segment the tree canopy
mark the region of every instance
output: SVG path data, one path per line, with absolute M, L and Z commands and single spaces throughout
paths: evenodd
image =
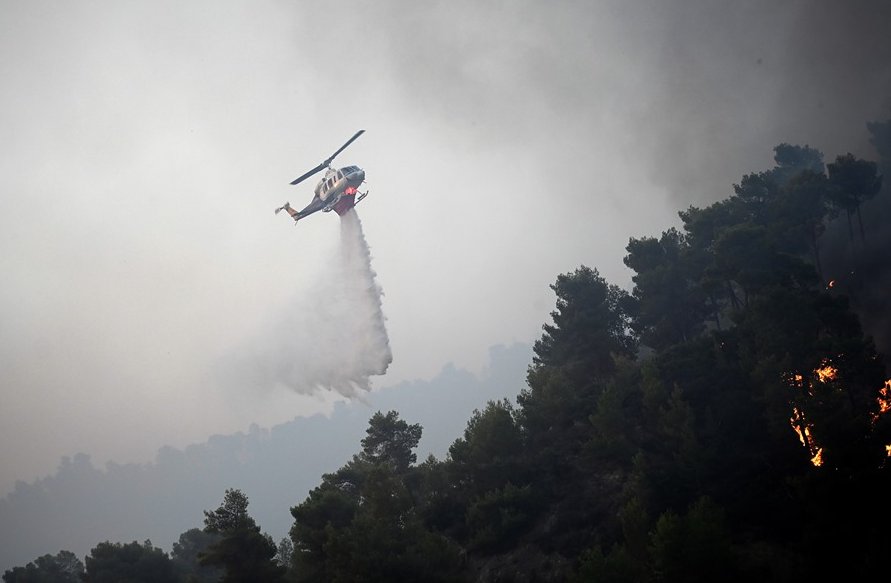
M 273 560 L 277 553 L 277 547 L 269 536 L 261 532 L 260 528 L 248 513 L 248 498 L 242 491 L 235 489 L 227 489 L 222 504 L 214 511 L 205 511 L 204 532 L 218 536 L 217 540 L 208 545 L 205 551 L 199 554 L 199 561 L 201 565 L 221 568 L 225 573 L 220 581 L 226 583 L 247 583 L 253 581 L 275 582 L 283 580 L 286 569 Z

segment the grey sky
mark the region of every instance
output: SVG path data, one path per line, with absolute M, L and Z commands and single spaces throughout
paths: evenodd
M 364 167 L 371 193 L 358 209 L 380 287 L 393 360 L 386 376 L 373 379 L 378 388 L 410 378 L 429 378 L 448 362 L 473 370 L 483 365 L 490 345 L 536 339 L 554 303 L 548 284 L 583 263 L 598 268 L 610 282 L 629 287 L 630 274 L 621 263 L 629 236 L 655 235 L 677 223 L 676 210 L 726 197 L 742 174 L 770 167 L 773 147 L 782 141 L 812 145 L 831 157 L 849 151 L 869 157 L 864 123 L 891 116 L 888 29 L 891 13 L 888 2 L 521 1 L 378 2 L 352 1 L 79 2 L 0 1 L 0 275 L 0 457 L 0 491 L 53 470 L 60 456 L 86 451 L 98 462 L 147 460 L 164 444 L 179 446 L 256 422 L 267 425 L 326 408 L 332 397 L 220 383 L 221 361 L 242 350 L 277 317 L 293 323 L 295 337 L 312 338 L 315 326 L 300 327 L 300 310 L 311 310 L 317 283 L 329 274 L 339 235 L 338 217 L 321 213 L 295 226 L 271 211 L 288 199 L 298 208 L 310 200 L 312 186 L 287 184 L 330 154 L 359 128 L 367 132 L 337 159 Z

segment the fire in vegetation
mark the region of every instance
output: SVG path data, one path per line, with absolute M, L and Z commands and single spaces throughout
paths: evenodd
M 790 423 L 793 429 L 797 434 L 803 446 L 806 447 L 811 457 L 811 463 L 818 467 L 823 464 L 822 455 L 823 450 L 816 441 L 812 433 L 813 426 L 805 417 L 804 413 L 798 408 L 793 406 L 792 415 L 790 419 Z M 808 396 L 812 396 L 811 384 L 814 380 L 824 384 L 837 379 L 838 371 L 827 358 L 814 370 L 810 382 L 806 382 L 805 376 L 799 373 L 787 375 L 789 383 L 795 388 L 804 389 Z
M 877 398 L 879 408 L 879 412 L 873 417 L 873 424 L 875 424 L 880 416 L 891 411 L 891 379 L 885 380 L 885 382 L 883 387 L 879 390 L 879 395 Z M 891 444 L 885 445 L 886 454 L 891 458 Z
M 826 360 L 824 360 L 821 367 L 819 367 L 814 371 L 820 381 L 821 382 L 826 383 L 836 379 L 838 375 L 838 370 L 834 367 Z
M 818 446 L 811 433 L 812 425 L 805 419 L 804 415 L 797 407 L 793 407 L 792 417 L 790 419 L 792 427 L 798 435 L 801 442 L 808 450 L 811 456 L 811 463 L 818 467 L 822 465 L 822 448 Z
M 792 415 L 790 419 L 790 423 L 793 429 L 797 434 L 802 444 L 808 451 L 811 457 L 811 463 L 818 467 L 823 464 L 822 455 L 823 450 L 816 441 L 812 433 L 813 426 L 806 418 L 803 412 L 797 407 L 793 406 Z M 819 367 L 814 370 L 810 381 L 806 381 L 805 376 L 799 373 L 788 375 L 788 379 L 793 388 L 804 389 L 807 396 L 812 396 L 811 383 L 815 380 L 822 383 L 826 383 L 831 380 L 836 380 L 838 372 L 827 359 L 824 359 Z
M 888 412 L 891 408 L 891 379 L 886 380 L 884 386 L 879 391 L 879 396 L 877 399 L 879 407 L 879 413 L 880 415 Z
M 812 433 L 813 426 L 798 407 L 793 406 L 790 423 L 802 444 L 808 451 L 811 456 L 811 463 L 818 467 L 822 465 L 822 449 L 816 441 Z M 828 359 L 824 359 L 819 366 L 814 370 L 809 382 L 804 375 L 797 373 L 792 373 L 785 375 L 787 383 L 794 388 L 803 390 L 809 396 L 814 396 L 811 390 L 812 382 L 827 383 L 838 380 L 838 369 L 832 365 Z M 891 379 L 887 379 L 879 390 L 877 399 L 878 411 L 873 417 L 873 425 L 877 422 L 880 416 L 891 411 Z M 885 446 L 887 455 L 891 458 L 891 444 Z

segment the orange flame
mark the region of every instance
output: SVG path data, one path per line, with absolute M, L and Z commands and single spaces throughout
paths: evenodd
M 804 376 L 800 374 L 790 374 L 785 374 L 785 378 L 788 383 L 794 387 L 799 388 L 804 388 Z
M 879 391 L 879 396 L 877 399 L 879 407 L 879 414 L 884 414 L 891 410 L 891 379 L 886 380 L 884 386 Z
M 874 416 L 873 423 L 875 423 L 880 415 L 887 413 L 891 410 L 891 379 L 885 380 L 885 382 L 883 387 L 879 390 L 879 396 L 876 398 L 879 406 L 879 413 Z M 885 446 L 887 456 L 891 458 L 891 444 Z
M 813 373 L 820 382 L 825 383 L 838 379 L 838 369 L 832 365 L 828 359 L 824 359 L 819 367 L 814 369 Z M 784 375 L 787 383 L 796 388 L 804 388 L 809 387 L 804 375 L 799 373 L 787 373 Z
M 814 371 L 820 381 L 824 383 L 837 379 L 838 374 L 838 370 L 830 364 L 828 360 L 824 360 L 821 367 L 819 367 Z
M 822 448 L 816 444 L 811 433 L 811 425 L 806 420 L 803 414 L 797 407 L 793 407 L 793 413 L 790 422 L 794 431 L 797 433 L 801 442 L 808 450 L 811 455 L 811 463 L 815 466 L 819 467 L 823 464 L 822 455 Z

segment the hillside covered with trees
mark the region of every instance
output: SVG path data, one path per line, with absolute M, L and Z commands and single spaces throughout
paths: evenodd
M 586 265 L 558 276 L 552 288 L 558 299 L 515 400 L 492 401 L 472 415 L 444 458 L 417 459 L 415 451 L 424 429 L 392 410 L 373 415 L 357 453 L 336 471 L 324 475 L 305 500 L 295 500 L 290 537 L 276 544 L 250 517 L 247 497 L 239 490 L 226 490 L 220 508 L 205 511 L 205 525 L 184 533 L 170 554 L 145 543 L 99 543 L 82 562 L 65 550 L 4 573 L 6 583 L 46 581 L 527 581 L 799 581 L 818 576 L 858 580 L 882 570 L 891 540 L 887 494 L 891 489 L 891 381 L 882 353 L 861 318 L 886 316 L 868 311 L 871 285 L 862 275 L 837 280 L 836 232 L 860 266 L 868 263 L 885 235 L 870 230 L 875 218 L 891 224 L 890 184 L 882 179 L 891 160 L 891 122 L 868 124 L 880 162 L 843 155 L 826 164 L 822 153 L 806 146 L 777 145 L 774 168 L 742 177 L 730 197 L 703 208 L 691 207 L 679 213 L 683 225 L 654 237 L 630 238 L 624 262 L 633 273 L 633 290 L 623 290 Z

